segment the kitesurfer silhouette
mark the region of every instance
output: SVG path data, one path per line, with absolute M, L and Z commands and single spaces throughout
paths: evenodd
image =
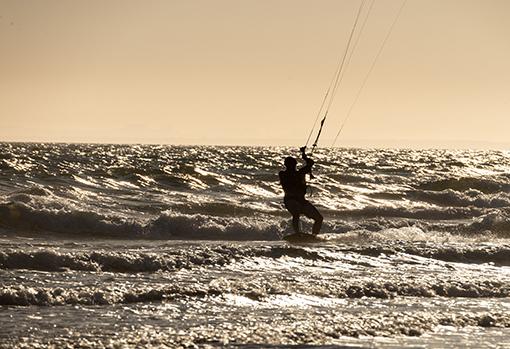
M 323 218 L 315 206 L 312 205 L 305 197 L 307 187 L 306 180 L 306 174 L 311 174 L 311 172 L 314 161 L 306 155 L 306 147 L 300 148 L 302 158 L 306 164 L 298 170 L 296 169 L 297 161 L 295 158 L 290 156 L 285 158 L 284 163 L 286 169 L 279 172 L 280 182 L 284 191 L 284 202 L 285 206 L 292 216 L 292 226 L 295 233 L 300 233 L 300 215 L 303 214 L 307 217 L 313 219 L 314 223 L 312 229 L 312 234 L 319 234 L 322 224 Z

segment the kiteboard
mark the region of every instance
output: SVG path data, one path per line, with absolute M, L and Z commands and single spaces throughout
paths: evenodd
M 287 235 L 283 237 L 283 240 L 294 243 L 312 243 L 322 242 L 326 241 L 322 238 L 318 236 L 313 234 L 299 233 L 295 233 L 293 234 Z

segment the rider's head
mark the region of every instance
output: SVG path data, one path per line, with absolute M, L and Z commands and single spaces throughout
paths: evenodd
M 285 165 L 287 169 L 295 169 L 297 165 L 297 160 L 293 157 L 290 156 L 286 157 L 284 161 L 284 165 Z

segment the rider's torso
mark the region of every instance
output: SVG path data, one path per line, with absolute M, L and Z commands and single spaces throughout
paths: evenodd
M 304 199 L 306 192 L 307 185 L 306 184 L 305 173 L 301 173 L 298 171 L 281 171 L 279 174 L 281 184 L 285 193 L 285 198 Z

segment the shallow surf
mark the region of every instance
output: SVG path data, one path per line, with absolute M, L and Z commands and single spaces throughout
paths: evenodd
M 290 347 L 294 345 L 413 347 L 501 347 L 510 346 L 510 240 L 510 153 L 494 151 L 389 150 L 338 149 L 318 151 L 316 175 L 310 198 L 326 218 L 321 242 L 310 244 L 292 244 L 280 239 L 291 232 L 288 215 L 283 208 L 277 174 L 283 158 L 293 150 L 285 148 L 135 146 L 0 143 L 0 348 L 36 346 L 127 347 Z M 303 230 L 310 229 L 310 222 L 304 220 Z

